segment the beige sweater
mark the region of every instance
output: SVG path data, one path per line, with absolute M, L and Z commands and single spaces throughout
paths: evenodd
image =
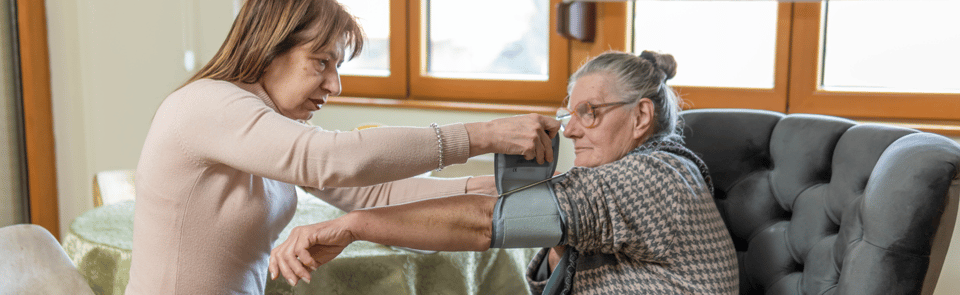
M 297 206 L 294 185 L 324 188 L 317 196 L 347 211 L 362 207 L 401 203 L 406 201 L 465 192 L 466 179 L 404 179 L 436 168 L 438 164 L 437 136 L 431 127 L 388 127 L 349 132 L 333 132 L 306 125 L 280 115 L 272 101 L 259 85 L 199 79 L 169 95 L 157 111 L 146 139 L 136 173 L 136 197 L 132 262 L 126 294 L 186 294 L 263 293 L 266 281 L 269 252 L 278 235 L 291 219 Z M 465 163 L 469 155 L 468 135 L 462 123 L 442 126 L 445 164 Z

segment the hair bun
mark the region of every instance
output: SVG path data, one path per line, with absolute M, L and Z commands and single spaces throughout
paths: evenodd
M 675 58 L 670 54 L 663 54 L 651 51 L 645 50 L 638 56 L 652 63 L 654 66 L 665 74 L 665 79 L 663 80 L 668 80 L 672 78 L 676 75 L 677 68 L 677 64 Z

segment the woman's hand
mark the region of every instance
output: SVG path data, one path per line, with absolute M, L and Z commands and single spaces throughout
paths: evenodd
M 536 114 L 528 114 L 492 120 L 488 122 L 472 123 L 465 124 L 469 137 L 471 147 L 470 156 L 488 153 L 498 153 L 518 155 L 523 155 L 526 160 L 536 159 L 538 163 L 552 162 L 554 158 L 551 140 L 553 136 L 557 136 L 560 126 L 559 122 L 552 118 Z
M 343 225 L 341 218 L 332 220 L 315 224 L 297 227 L 292 230 L 287 240 L 282 243 L 271 251 L 269 263 L 269 271 L 272 279 L 276 279 L 281 274 L 293 287 L 301 279 L 310 284 L 311 272 L 320 266 L 330 261 L 342 252 L 346 246 L 356 240 L 353 236 Z

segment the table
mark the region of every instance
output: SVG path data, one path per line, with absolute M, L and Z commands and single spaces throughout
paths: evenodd
M 433 254 L 423 254 L 359 240 L 350 245 L 335 259 L 312 273 L 312 284 L 300 283 L 294 288 L 283 280 L 268 280 L 265 294 L 516 294 L 529 294 L 523 274 L 527 265 L 538 249 L 493 249 L 483 252 L 440 252 Z M 133 223 L 134 201 L 125 201 L 96 208 L 83 214 L 74 220 L 62 242 L 64 249 L 97 294 L 123 294 L 127 284 L 130 265 Z M 344 214 L 341 210 L 305 193 L 298 193 L 298 207 L 290 224 L 283 230 L 277 243 L 284 241 L 293 227 L 335 218 Z

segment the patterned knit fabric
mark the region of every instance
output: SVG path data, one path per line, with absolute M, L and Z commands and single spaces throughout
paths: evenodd
M 567 218 L 567 251 L 574 251 L 569 264 L 575 270 L 568 290 L 570 294 L 737 294 L 739 285 L 736 253 L 730 236 L 712 198 L 712 189 L 706 167 L 693 153 L 676 143 L 660 141 L 646 143 L 618 161 L 594 168 L 575 167 L 567 173 L 568 177 L 554 186 L 560 206 Z M 545 247 L 534 259 L 528 268 L 527 277 L 534 295 L 542 293 L 546 280 L 535 277 L 549 249 Z

